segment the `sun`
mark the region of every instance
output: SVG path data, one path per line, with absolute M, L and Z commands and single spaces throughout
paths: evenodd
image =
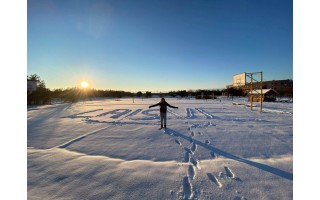
M 86 81 L 82 81 L 81 84 L 82 89 L 83 88 L 87 88 L 88 86 L 88 82 Z

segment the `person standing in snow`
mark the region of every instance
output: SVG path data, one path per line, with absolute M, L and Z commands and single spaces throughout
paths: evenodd
M 160 115 L 161 123 L 161 127 L 162 129 L 164 124 L 164 128 L 166 128 L 166 124 L 167 112 L 167 106 L 169 106 L 169 107 L 178 109 L 178 107 L 173 106 L 167 103 L 164 98 L 161 98 L 161 101 L 159 103 L 149 106 L 149 108 L 157 106 L 160 106 Z

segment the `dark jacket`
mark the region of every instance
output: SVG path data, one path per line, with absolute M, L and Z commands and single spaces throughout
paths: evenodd
M 172 108 L 177 108 L 179 107 L 172 106 L 165 101 L 164 102 L 160 102 L 156 104 L 149 106 L 149 108 L 157 106 L 160 106 L 160 112 L 162 113 L 166 113 L 167 111 L 167 106 L 171 107 Z

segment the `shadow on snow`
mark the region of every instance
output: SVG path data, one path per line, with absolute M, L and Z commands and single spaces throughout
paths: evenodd
M 252 161 L 236 156 L 216 148 L 208 144 L 202 142 L 193 138 L 193 142 L 198 145 L 209 150 L 221 155 L 227 158 L 235 160 L 249 165 L 260 169 L 278 176 L 292 181 L 293 179 L 293 174 L 267 165 Z M 190 137 L 182 134 L 171 129 L 167 128 L 165 132 L 166 134 L 175 136 L 179 136 L 179 137 L 188 141 L 190 141 Z

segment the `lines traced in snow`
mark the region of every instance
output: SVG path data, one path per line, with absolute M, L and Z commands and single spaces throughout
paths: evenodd
M 211 126 L 217 126 L 215 124 L 211 124 L 213 123 L 209 121 L 210 122 L 206 122 L 202 124 L 194 124 L 188 123 L 191 125 L 188 129 L 190 132 L 192 129 L 199 128 L 207 128 Z M 201 135 L 201 132 L 198 132 L 199 135 Z
M 90 135 L 97 133 L 110 127 L 108 126 L 109 127 L 105 127 L 95 131 L 85 134 L 69 141 L 63 144 L 59 145 L 53 148 L 65 148 L 73 143 L 74 143 L 83 139 Z
M 117 109 L 103 113 L 100 114 L 95 117 L 100 117 L 108 115 L 112 115 L 111 118 L 116 119 L 122 116 L 123 115 L 125 115 L 129 113 L 130 112 L 132 111 L 129 109 Z
M 190 108 L 186 108 L 187 116 L 188 119 L 192 119 L 195 118 L 195 114 L 194 113 L 195 111 L 194 110 Z
M 174 112 L 170 109 L 168 109 L 168 112 L 178 117 L 178 118 L 187 119 L 192 119 L 196 118 L 195 111 L 196 110 L 202 114 L 208 119 L 213 119 L 214 117 L 214 116 L 205 111 L 204 110 L 204 109 L 199 108 L 195 108 L 195 110 L 190 108 L 186 108 L 186 116 L 183 116 L 179 114 Z
M 173 112 L 169 109 L 168 108 L 168 112 L 172 114 L 177 116 L 179 118 L 183 118 L 184 120 L 185 117 L 174 112 Z
M 214 116 L 204 111 L 203 109 L 199 108 L 195 108 L 196 110 L 206 116 L 207 119 L 213 119 L 214 117 Z
M 142 109 L 139 109 L 135 110 L 135 111 L 131 113 L 126 116 L 125 117 L 125 118 L 133 116 L 137 114 L 142 111 Z
M 98 117 L 105 116 L 114 112 L 114 110 L 106 112 L 105 112 L 95 116 L 96 117 Z
M 279 110 L 275 110 L 263 108 L 263 112 L 276 113 L 282 114 L 286 114 L 293 115 L 293 113 L 291 112 L 283 111 Z
M 81 116 L 81 115 L 89 113 L 99 111 L 104 109 L 96 109 L 94 110 L 87 111 L 79 113 L 78 113 L 71 115 L 63 117 L 64 118 L 88 118 L 92 116 Z
M 111 118 L 116 119 L 122 116 L 123 115 L 125 115 L 131 112 L 131 110 L 129 109 L 118 109 L 114 111 L 116 113 L 111 113 L 116 115 L 111 116 Z
M 118 126 L 127 125 L 142 125 L 146 126 L 150 125 L 155 126 L 153 125 L 157 125 L 160 123 L 153 122 L 147 123 L 149 122 L 142 122 L 128 121 L 124 122 L 118 121 L 108 121 L 100 120 L 86 119 L 85 122 L 90 124 L 91 123 L 98 123 L 114 125 L 120 125 Z
M 85 123 L 106 123 L 114 125 L 136 124 L 137 125 L 154 125 L 154 123 L 141 123 L 140 120 L 159 120 L 158 110 L 154 109 L 149 109 L 145 110 L 141 109 L 137 109 L 133 111 L 130 109 L 118 109 L 110 110 L 105 112 L 88 115 L 84 114 L 93 113 L 104 109 L 96 109 L 74 114 L 66 116 L 62 118 L 84 118 Z M 196 118 L 195 114 L 196 110 L 204 115 L 209 119 L 213 119 L 213 116 L 202 109 L 198 108 L 195 110 L 190 108 L 186 108 L 187 116 L 183 116 L 168 109 L 168 113 L 169 112 L 179 118 L 186 119 L 191 119 Z M 191 124 L 189 130 L 196 128 L 206 128 L 210 126 L 216 126 L 209 121 L 202 124 Z M 136 118 L 130 118 L 140 113 L 146 117 L 140 116 Z M 121 121 L 126 118 L 130 120 L 135 120 L 133 121 Z M 110 121 L 110 119 L 123 119 L 116 121 Z M 193 138 L 196 134 L 192 131 L 191 135 Z M 106 119 L 102 118 L 107 115 Z M 192 142 L 192 138 L 190 138 L 190 142 Z
M 222 187 L 222 185 L 219 181 L 213 174 L 209 173 L 207 173 L 207 175 L 210 181 L 211 181 L 215 184 L 220 188 Z
M 148 118 L 136 119 L 139 120 L 148 120 L 159 119 L 159 114 L 152 114 L 149 112 L 156 112 L 154 111 L 160 112 L 155 109 L 150 109 L 152 110 L 144 110 L 143 109 L 142 114 L 148 116 Z

